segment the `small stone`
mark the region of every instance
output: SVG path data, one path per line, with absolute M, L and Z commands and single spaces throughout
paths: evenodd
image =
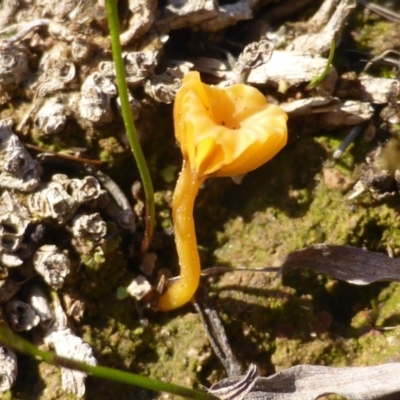
M 151 284 L 150 284 L 144 276 L 140 275 L 136 277 L 126 289 L 129 294 L 138 301 L 142 300 L 145 296 L 151 292 L 152 288 Z

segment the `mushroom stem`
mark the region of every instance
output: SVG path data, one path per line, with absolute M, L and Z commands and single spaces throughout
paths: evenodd
M 176 246 L 180 265 L 180 275 L 179 279 L 170 285 L 160 299 L 157 308 L 161 311 L 167 311 L 175 309 L 182 306 L 192 299 L 198 287 L 200 278 L 200 261 L 198 252 L 193 213 L 194 202 L 200 186 L 204 181 L 206 177 L 199 177 L 196 171 L 192 170 L 188 161 L 184 160 L 181 172 L 176 185 L 173 198 L 173 220 Z

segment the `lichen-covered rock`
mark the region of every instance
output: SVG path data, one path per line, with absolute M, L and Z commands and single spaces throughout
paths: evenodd
M 111 98 L 116 96 L 116 88 L 112 82 L 108 79 L 96 72 L 87 77 L 81 88 L 81 95 L 79 103 L 79 109 L 81 118 L 85 119 L 95 124 L 101 124 L 112 121 L 113 116 L 110 104 Z
M 67 111 L 65 105 L 59 102 L 58 98 L 50 98 L 41 107 L 36 115 L 35 120 L 35 125 L 43 135 L 49 135 L 57 133 L 63 130 L 65 126 L 67 118 Z
M 16 379 L 18 370 L 16 353 L 9 348 L 4 346 L 0 346 L 0 392 L 4 392 L 8 390 L 13 386 Z
M 13 92 L 27 75 L 29 71 L 28 66 L 28 57 L 26 49 L 22 47 L 4 42 L 0 42 L 0 104 L 3 104 L 10 100 Z
M 33 264 L 35 269 L 51 287 L 58 289 L 62 287 L 66 276 L 70 273 L 70 259 L 54 245 L 43 245 L 35 252 L 33 259 Z
M 37 161 L 33 160 L 29 153 L 27 152 L 17 136 L 13 133 L 11 129 L 13 122 L 11 119 L 0 120 L 0 188 L 5 189 L 14 189 L 25 192 L 31 191 L 39 185 L 41 169 L 40 165 Z

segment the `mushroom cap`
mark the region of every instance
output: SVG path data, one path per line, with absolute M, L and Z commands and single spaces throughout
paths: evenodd
M 184 78 L 175 98 L 174 111 L 175 135 L 180 145 L 183 156 L 200 177 L 209 175 L 218 176 L 234 176 L 243 174 L 255 169 L 275 156 L 287 144 L 287 114 L 277 105 L 269 104 L 262 93 L 253 87 L 243 84 L 237 84 L 224 88 L 207 85 L 201 82 L 199 73 L 194 71 L 188 73 Z

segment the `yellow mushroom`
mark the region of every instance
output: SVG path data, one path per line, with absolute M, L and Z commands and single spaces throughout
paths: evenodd
M 173 197 L 173 218 L 175 237 L 181 272 L 179 279 L 171 284 L 159 300 L 158 309 L 164 311 L 175 309 L 191 300 L 198 287 L 200 278 L 200 261 L 198 253 L 193 216 L 194 201 L 200 186 L 206 178 L 214 176 L 224 177 L 241 175 L 255 169 L 275 156 L 287 143 L 287 115 L 280 107 L 268 103 L 262 93 L 253 87 L 238 83 L 225 88 L 207 85 L 201 82 L 199 72 L 189 72 L 185 77 L 175 99 L 174 108 L 174 121 L 176 138 L 180 145 L 183 157 L 183 165 Z

